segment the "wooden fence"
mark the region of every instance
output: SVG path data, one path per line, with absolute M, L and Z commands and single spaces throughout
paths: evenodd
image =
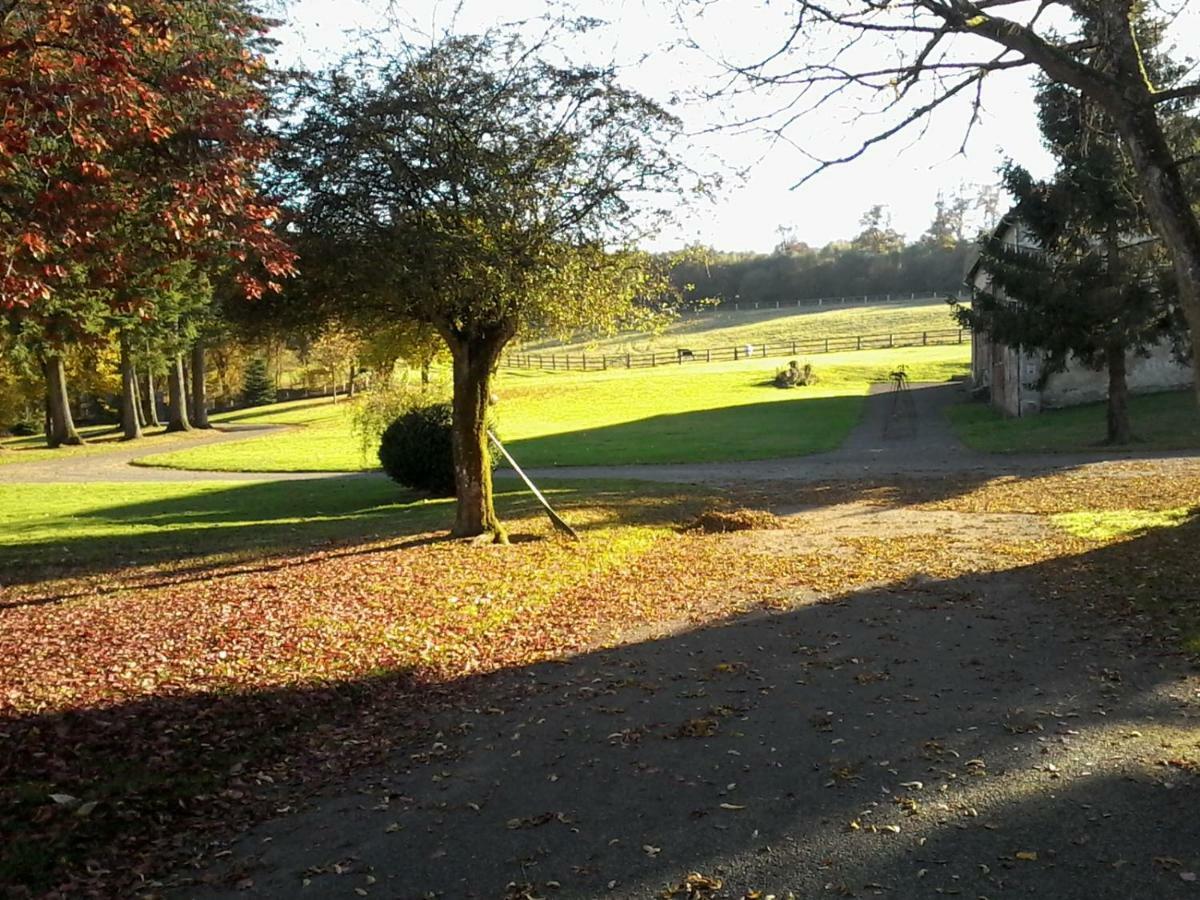
M 768 343 L 716 348 L 695 348 L 679 347 L 674 350 L 645 353 L 556 353 L 547 354 L 509 353 L 503 357 L 502 364 L 507 368 L 555 371 L 596 371 L 653 367 L 701 362 L 716 362 L 787 356 L 795 357 L 838 352 L 969 343 L 971 333 L 963 328 L 915 332 L 795 339 Z

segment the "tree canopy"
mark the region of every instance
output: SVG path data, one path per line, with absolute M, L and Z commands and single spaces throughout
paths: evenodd
M 645 312 L 638 302 L 662 289 L 651 258 L 635 249 L 635 243 L 665 212 L 657 201 L 675 189 L 680 169 L 671 145 L 679 123 L 656 103 L 622 86 L 613 70 L 551 62 L 550 47 L 495 34 L 446 37 L 428 48 L 406 45 L 379 65 L 359 58 L 313 81 L 298 95 L 296 124 L 286 135 L 284 167 L 292 196 L 298 199 L 296 234 L 304 261 L 306 289 L 319 302 L 337 301 L 355 315 L 388 316 L 428 323 L 446 343 L 453 358 L 458 535 L 504 535 L 493 510 L 486 430 L 491 374 L 506 343 L 521 329 L 607 328 Z

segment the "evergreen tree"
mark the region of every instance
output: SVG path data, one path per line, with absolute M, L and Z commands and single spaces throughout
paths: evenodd
M 243 384 L 243 399 L 246 404 L 252 406 L 266 405 L 275 402 L 276 396 L 275 387 L 269 375 L 267 361 L 261 356 L 251 359 L 245 370 Z
M 1040 351 L 1044 358 L 1043 379 L 1064 370 L 1072 359 L 1108 372 L 1107 442 L 1125 444 L 1132 439 L 1128 408 L 1127 359 L 1130 354 L 1146 355 L 1166 338 L 1178 339 L 1184 329 L 1167 260 L 1149 225 L 1135 177 L 1120 149 L 1118 138 L 1105 116 L 1071 87 L 1046 83 L 1038 92 L 1039 119 L 1046 144 L 1059 160 L 1056 175 L 1050 182 L 1037 182 L 1023 168 L 1009 164 L 1004 173 L 1005 188 L 1018 200 L 1013 213 L 1017 227 L 1026 230 L 1033 246 L 1015 246 L 992 235 L 982 242 L 982 267 L 990 277 L 990 290 L 979 293 L 972 309 L 958 307 L 956 314 L 962 323 L 986 332 L 1003 343 Z

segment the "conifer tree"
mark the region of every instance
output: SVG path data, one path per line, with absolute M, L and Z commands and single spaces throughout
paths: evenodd
M 1010 164 L 1004 172 L 1005 187 L 1017 200 L 1012 224 L 1028 237 L 1024 245 L 1007 243 L 995 234 L 982 241 L 982 267 L 990 277 L 990 288 L 977 295 L 973 308 L 957 308 L 959 320 L 1003 343 L 1041 352 L 1044 361 L 1042 380 L 1065 369 L 1072 359 L 1108 373 L 1107 443 L 1126 444 L 1132 439 L 1128 408 L 1127 362 L 1131 354 L 1147 355 L 1164 340 L 1178 341 L 1186 332 L 1162 245 L 1153 237 L 1136 179 L 1104 114 L 1072 88 L 1047 82 L 1038 92 L 1039 118 L 1046 145 L 1058 158 L 1058 169 L 1052 181 L 1037 181 L 1023 168 Z

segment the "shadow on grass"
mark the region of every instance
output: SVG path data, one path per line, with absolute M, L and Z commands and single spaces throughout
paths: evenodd
M 361 545 L 389 542 L 384 549 L 403 549 L 437 539 L 429 533 L 447 531 L 454 520 L 453 499 L 425 499 L 380 477 L 347 476 L 290 482 L 250 482 L 174 497 L 126 503 L 64 515 L 61 536 L 37 541 L 12 540 L 0 546 L 0 585 L 34 584 L 56 578 L 105 572 L 120 576 L 123 569 L 169 563 L 169 583 L 184 583 L 188 577 L 211 578 L 214 566 L 281 553 L 285 558 L 266 562 L 267 568 L 292 565 L 287 556 L 315 551 L 352 556 Z M 619 522 L 673 521 L 677 507 L 668 501 L 678 487 L 602 483 L 552 485 L 546 490 L 552 501 L 568 511 L 577 506 L 604 507 L 577 527 L 584 531 Z M 497 508 L 502 519 L 518 519 L 542 514 L 536 501 L 517 481 L 503 478 L 496 481 Z M 67 599 L 60 593 L 0 603 L 0 609 Z M 221 574 L 260 570 L 261 563 Z M 132 583 L 121 579 L 111 589 L 119 591 Z
M 866 398 L 862 396 L 805 397 L 800 389 L 792 395 L 773 401 L 654 416 L 629 422 L 512 441 L 510 447 L 522 466 L 533 467 L 712 462 L 793 457 L 837 449 L 860 419 Z
M 390 896 L 507 896 L 506 885 L 559 883 L 555 897 L 655 897 L 662 885 L 739 860 L 726 877 L 730 897 L 754 890 L 812 896 L 887 890 L 893 897 L 946 893 L 1104 898 L 1191 896 L 1175 871 L 1199 865 L 1198 783 L 1181 774 L 1170 792 L 1148 778 L 1130 778 L 1103 739 L 1105 761 L 1087 762 L 1098 749 L 1075 750 L 1092 733 L 1114 736 L 1179 719 L 1158 688 L 1181 670 L 1143 640 L 1144 621 L 1098 616 L 1088 584 L 1200 540 L 1199 521 L 1123 544 L 1021 570 L 851 592 L 826 603 L 720 622 L 617 648 L 447 683 L 434 683 L 412 669 L 293 689 L 151 698 L 109 708 L 0 719 L 1 881 L 38 890 L 57 885 L 81 895 L 85 859 L 105 894 L 127 894 L 142 877 L 161 874 L 202 844 L 295 801 L 318 785 L 381 761 L 388 766 L 272 830 L 242 842 L 209 892 L 189 886 L 186 896 L 289 896 L 305 872 L 317 891 L 333 891 L 322 873 L 343 860 L 341 887 L 372 871 Z M 1028 603 L 1029 587 L 1042 581 L 1077 585 L 1054 603 Z M 85 818 L 47 800 L 52 792 L 99 803 Z M 870 828 L 896 824 L 898 836 Z

